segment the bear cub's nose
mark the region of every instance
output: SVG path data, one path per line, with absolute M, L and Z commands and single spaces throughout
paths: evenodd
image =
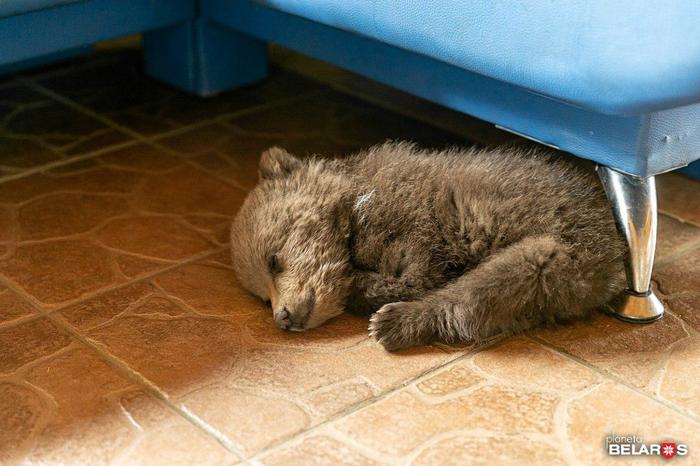
M 274 317 L 275 324 L 281 329 L 286 330 L 290 328 L 291 324 L 291 320 L 289 311 L 285 308 L 276 313 Z

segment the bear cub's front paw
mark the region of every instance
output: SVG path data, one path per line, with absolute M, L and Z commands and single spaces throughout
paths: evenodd
M 398 302 L 385 305 L 370 317 L 369 336 L 383 345 L 386 350 L 392 351 L 429 342 L 424 330 L 424 323 L 421 318 L 423 304 L 416 302 Z

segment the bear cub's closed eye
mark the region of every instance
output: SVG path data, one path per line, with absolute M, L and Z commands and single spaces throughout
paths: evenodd
M 272 254 L 269 258 L 268 263 L 268 269 L 270 273 L 275 274 L 276 274 L 281 271 L 281 265 L 278 259 L 277 255 Z

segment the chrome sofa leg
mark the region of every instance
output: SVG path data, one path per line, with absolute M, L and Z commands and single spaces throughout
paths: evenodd
M 657 202 L 654 176 L 642 178 L 622 173 L 611 168 L 598 165 L 597 170 L 609 200 L 619 233 L 627 242 L 628 252 L 625 262 L 627 289 L 607 305 L 607 311 L 622 320 L 642 323 L 655 321 L 664 315 L 664 306 L 651 289 L 651 277 L 654 261 L 657 231 Z

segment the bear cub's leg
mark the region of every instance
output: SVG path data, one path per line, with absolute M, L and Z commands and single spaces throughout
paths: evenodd
M 570 248 L 549 235 L 526 238 L 489 256 L 476 267 L 441 288 L 435 290 L 416 300 L 386 304 L 371 317 L 369 333 L 389 351 L 439 340 L 447 343 L 479 341 L 502 332 L 520 331 L 541 323 L 554 320 L 555 315 L 568 318 L 581 315 L 598 303 L 588 303 L 592 284 L 587 282 L 587 277 L 580 275 L 576 260 L 572 257 Z M 610 298 L 604 293 L 598 293 L 600 301 Z
M 374 271 L 356 271 L 354 275 L 345 310 L 356 315 L 369 315 L 375 312 L 385 305 L 391 302 L 420 299 L 432 286 L 432 282 L 426 277 L 427 271 L 422 278 L 419 274 L 402 274 L 398 276 Z

